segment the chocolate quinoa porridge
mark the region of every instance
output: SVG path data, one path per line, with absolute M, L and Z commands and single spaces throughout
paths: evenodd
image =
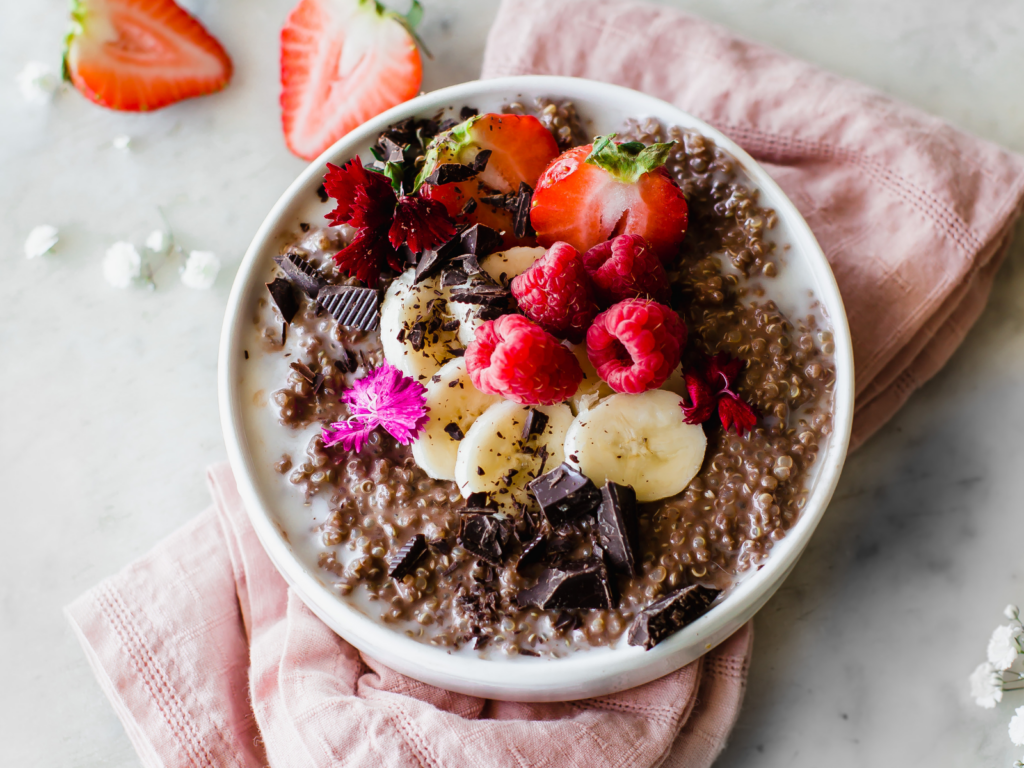
M 523 190 L 481 189 L 474 204 L 459 198 L 457 210 L 507 216 L 508 228 L 486 247 L 459 230 L 467 255 L 430 251 L 384 270 L 379 290 L 338 267 L 333 257 L 360 237 L 353 227 L 304 222 L 282 249 L 253 319 L 263 342 L 258 354 L 288 358 L 288 373 L 270 397 L 283 431 L 312 433 L 304 455 L 282 455 L 273 468 L 301 500 L 327 499 L 330 517 L 314 525 L 320 544 L 319 565 L 342 597 L 362 594 L 383 622 L 425 643 L 489 655 L 563 656 L 578 649 L 615 644 L 621 637 L 647 648 L 706 611 L 743 576 L 758 568 L 797 520 L 808 496 L 808 473 L 832 428 L 834 345 L 830 330 L 819 316 L 787 317 L 772 300 L 772 280 L 784 266 L 784 245 L 773 239 L 776 212 L 763 207 L 731 157 L 694 131 L 646 120 L 626 124 L 616 140 L 672 144 L 663 165 L 684 196 L 690 215 L 679 257 L 666 264 L 668 284 L 664 302 L 686 323 L 680 367 L 663 385 L 690 413 L 699 406 L 685 371 L 714 370 L 708 360 L 735 361 L 725 391 L 758 416 L 752 428 L 724 429 L 725 416 L 702 419 L 706 446 L 695 477 L 672 495 L 644 502 L 627 485 L 595 485 L 577 469 L 575 454 L 557 455 L 540 444 L 559 418 L 578 419 L 612 394 L 604 383 L 586 379 L 569 404 L 522 408 L 519 448 L 528 460 L 513 492 L 512 471 L 501 492 L 462 492 L 458 481 L 433 479 L 414 457 L 414 451 L 380 427 L 369 432 L 359 451 L 327 442 L 328 427 L 352 415 L 341 396 L 390 359 L 382 339 L 389 325 L 378 299 L 399 282 L 397 266 L 426 275 L 428 258 L 449 259 L 430 302 L 457 302 L 458 279 L 476 286 L 467 298 L 479 324 L 517 311 L 505 273 L 475 285 L 485 255 L 537 245 L 532 229 L 522 223 Z M 423 337 L 420 348 L 440 357 L 420 383 L 438 382 L 447 369 L 471 364 L 459 341 L 459 324 L 425 319 L 398 332 Z M 509 115 L 535 115 L 555 139 L 559 153 L 591 141 L 570 101 L 539 100 L 534 104 L 509 104 Z M 405 122 L 385 133 L 376 147 L 418 170 L 431 137 L 452 126 L 431 121 Z M 453 421 L 445 430 L 460 441 L 471 437 Z

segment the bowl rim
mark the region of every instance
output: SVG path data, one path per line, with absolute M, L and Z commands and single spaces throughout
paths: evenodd
M 842 298 L 827 260 L 805 220 L 779 186 L 751 156 L 720 131 L 667 102 L 622 86 L 578 78 L 542 75 L 527 75 L 472 81 L 426 93 L 382 113 L 345 136 L 308 165 L 278 199 L 255 234 L 238 269 L 225 310 L 218 357 L 218 395 L 221 420 L 228 456 L 239 492 L 258 537 L 274 565 L 307 606 L 342 637 L 366 654 L 413 678 L 454 691 L 492 698 L 532 701 L 561 701 L 611 693 L 661 677 L 711 650 L 752 617 L 783 582 L 811 538 L 835 490 L 849 446 L 853 420 L 854 382 L 852 341 Z M 674 119 L 693 126 L 735 157 L 755 186 L 769 193 L 778 216 L 788 223 L 793 243 L 806 258 L 817 286 L 816 295 L 832 324 L 836 366 L 832 434 L 818 457 L 819 471 L 801 516 L 762 567 L 739 583 L 715 609 L 648 651 L 628 646 L 605 651 L 582 651 L 557 659 L 482 659 L 421 643 L 366 616 L 339 598 L 292 552 L 254 482 L 255 467 L 246 442 L 241 398 L 234 391 L 240 379 L 243 302 L 259 274 L 260 257 L 272 242 L 294 201 L 321 181 L 326 162 L 341 162 L 364 149 L 385 126 L 410 116 L 426 114 L 482 96 L 499 93 L 646 104 L 646 111 L 664 121 Z

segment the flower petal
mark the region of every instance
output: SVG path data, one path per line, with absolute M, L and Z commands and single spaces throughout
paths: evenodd
M 723 428 L 727 433 L 735 425 L 737 434 L 745 434 L 756 426 L 757 420 L 757 412 L 743 400 L 731 392 L 723 392 L 718 399 L 718 412 Z
M 684 379 L 690 401 L 690 406 L 682 405 L 685 424 L 700 424 L 710 419 L 714 412 L 716 402 L 716 398 L 709 384 L 700 374 L 691 371 L 684 373 Z
M 394 214 L 394 219 L 389 231 L 390 244 L 396 249 L 405 243 L 413 253 L 420 253 L 424 250 L 438 248 L 452 238 L 456 232 L 455 226 L 449 217 L 445 206 L 438 201 L 408 196 L 404 196 L 398 201 Z

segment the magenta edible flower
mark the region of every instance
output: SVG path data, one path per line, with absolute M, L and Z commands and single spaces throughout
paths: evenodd
M 329 446 L 341 443 L 345 450 L 358 452 L 362 449 L 373 430 L 381 426 L 402 445 L 411 443 L 429 420 L 425 387 L 387 362 L 354 382 L 353 387 L 342 394 L 341 402 L 348 404 L 351 416 L 350 420 L 332 423 L 322 431 L 325 445 Z

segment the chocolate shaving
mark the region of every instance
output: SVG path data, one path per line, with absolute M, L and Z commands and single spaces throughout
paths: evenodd
M 635 618 L 628 632 L 628 641 L 630 645 L 637 645 L 649 650 L 669 636 L 707 613 L 720 591 L 699 585 L 691 585 L 668 595 L 642 609 Z
M 578 614 L 572 613 L 568 611 L 562 611 L 558 616 L 553 623 L 553 627 L 564 632 L 570 632 L 582 626 L 582 622 Z
M 339 326 L 364 330 L 374 330 L 379 326 L 380 316 L 379 311 L 380 307 L 379 296 L 375 289 L 365 287 L 328 285 L 322 288 L 317 297 L 317 303 L 329 312 L 335 319 Z
M 601 502 L 601 494 L 591 481 L 579 471 L 567 463 L 563 463 L 551 471 L 530 482 L 528 486 L 535 496 L 542 511 L 552 526 L 558 526 L 582 516 L 596 511 Z
M 294 288 L 291 282 L 283 278 L 277 278 L 273 281 L 266 284 L 266 286 L 285 323 L 290 323 L 297 312 L 299 307 Z
M 421 534 L 416 534 L 399 549 L 389 560 L 389 577 L 400 581 L 407 575 L 414 573 L 416 564 L 427 551 L 425 536 Z
M 568 565 L 564 568 L 549 568 L 542 573 L 535 586 L 519 592 L 516 599 L 520 607 L 535 606 L 544 610 L 573 609 L 608 609 L 614 607 L 616 602 L 604 563 L 597 558 Z
M 475 177 L 485 169 L 492 150 L 481 150 L 470 164 L 450 163 L 444 163 L 437 165 L 431 173 L 424 179 L 423 183 L 433 185 L 441 185 L 465 181 Z
M 485 284 L 468 287 L 460 287 L 451 291 L 451 301 L 455 303 L 463 303 L 479 305 L 495 306 L 501 304 L 507 304 L 511 297 L 510 291 L 499 286 L 490 286 Z
M 628 575 L 639 575 L 639 564 L 637 556 L 639 549 L 638 523 L 635 491 L 630 487 L 608 481 L 601 490 L 602 501 L 597 513 L 597 529 L 600 545 L 605 551 L 606 559 L 612 569 Z
M 459 544 L 469 552 L 480 559 L 493 565 L 500 566 L 507 555 L 507 547 L 510 537 L 510 526 L 508 520 L 480 510 L 464 510 L 458 537 Z
M 319 198 L 322 203 L 326 203 L 329 199 L 329 195 L 326 191 L 324 184 L 320 184 L 316 191 Z
M 312 383 L 312 394 L 317 394 L 324 382 L 326 378 L 326 374 L 321 371 L 316 378 Z
M 538 477 L 543 476 L 546 463 L 549 457 L 549 455 L 546 444 L 543 444 L 536 450 L 535 455 L 541 457 L 541 463 L 538 472 Z
M 351 351 L 344 347 L 343 350 L 344 358 L 334 361 L 334 366 L 344 373 L 353 373 L 358 369 L 358 364 Z
M 477 223 L 465 230 L 461 236 L 462 247 L 468 252 L 478 257 L 483 257 L 500 249 L 502 242 L 501 234 L 490 227 Z
M 478 205 L 476 198 L 469 197 L 460 212 L 459 216 L 467 216 L 474 212 Z
M 288 279 L 308 296 L 312 299 L 316 299 L 319 292 L 328 283 L 320 271 L 306 260 L 302 255 L 294 251 L 289 251 L 283 255 L 275 258 L 274 262 L 282 269 Z
M 515 209 L 513 211 L 514 221 L 513 230 L 516 237 L 522 238 L 535 235 L 530 222 L 530 214 L 533 189 L 526 182 L 521 182 L 520 185 Z
M 521 439 L 523 443 L 527 443 L 533 434 L 541 434 L 547 425 L 549 419 L 547 415 L 537 409 L 531 408 L 528 413 L 523 428 Z
M 444 430 L 452 440 L 459 441 L 463 440 L 465 436 L 458 424 L 452 422 L 445 426 Z
M 309 383 L 313 383 L 316 379 L 316 375 L 304 362 L 294 361 L 290 363 L 289 367 L 296 372 Z

